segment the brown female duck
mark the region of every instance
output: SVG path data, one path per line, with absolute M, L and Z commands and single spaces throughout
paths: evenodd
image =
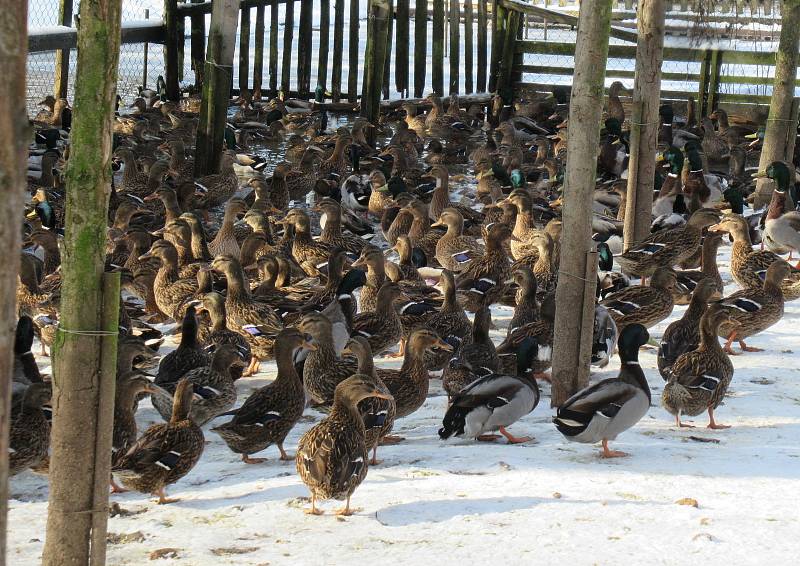
M 10 476 L 18 474 L 28 468 L 38 466 L 47 456 L 49 447 L 50 431 L 50 423 L 43 410 L 44 406 L 50 403 L 51 397 L 51 383 L 35 382 L 27 386 L 23 393 L 17 396 L 12 403 L 10 420 L 8 465 Z
M 215 174 L 206 175 L 195 180 L 195 184 L 197 188 L 197 207 L 206 213 L 210 209 L 218 206 L 230 199 L 239 188 L 239 184 L 233 165 L 236 159 L 234 153 L 227 151 L 222 154 L 220 161 L 220 172 Z
M 486 295 L 490 290 L 499 297 L 503 293 L 511 274 L 510 264 L 503 245 L 508 239 L 517 239 L 512 233 L 511 227 L 498 223 L 490 227 L 486 242 L 484 254 L 473 261 L 468 268 L 460 273 L 455 286 L 461 291 L 461 295 L 466 301 L 464 305 L 467 310 L 475 312 L 484 304 Z
M 308 354 L 304 364 L 303 373 L 303 382 L 310 398 L 314 403 L 323 405 L 331 403 L 336 385 L 357 371 L 357 360 L 351 356 L 339 357 L 334 345 L 333 328 L 331 321 L 321 313 L 309 313 L 301 321 L 298 326 L 301 331 L 311 335 L 316 349 Z
M 632 286 L 612 294 L 600 303 L 608 309 L 618 328 L 620 335 L 626 326 L 637 323 L 647 327 L 653 326 L 670 315 L 674 306 L 673 291 L 676 280 L 675 272 L 670 268 L 660 267 L 653 273 L 649 287 L 641 286 Z
M 161 264 L 154 280 L 154 291 L 156 304 L 161 312 L 176 321 L 182 318 L 186 301 L 195 295 L 198 289 L 196 276 L 181 278 L 178 268 L 178 254 L 175 246 L 164 240 L 158 240 L 152 246 L 149 252 L 139 257 L 140 260 L 147 259 L 152 257 L 160 259 Z
M 401 297 L 402 293 L 400 286 L 396 283 L 387 281 L 379 289 L 376 300 L 377 304 L 376 309 L 370 312 L 362 312 L 353 317 L 352 326 L 352 334 L 364 336 L 368 341 L 374 353 L 379 354 L 396 345 L 402 336 L 402 326 L 395 302 Z
M 447 227 L 447 231 L 436 244 L 436 258 L 442 267 L 457 273 L 468 271 L 475 260 L 483 255 L 485 250 L 474 238 L 463 234 L 464 219 L 460 212 L 454 208 L 446 208 L 441 213 L 437 222 L 431 226 L 443 225 Z
M 494 345 L 489 335 L 491 324 L 491 308 L 487 305 L 479 308 L 476 313 L 473 324 L 472 339 L 471 343 L 460 348 L 443 371 L 442 378 L 443 387 L 447 393 L 449 399 L 455 395 L 465 386 L 481 376 L 500 371 L 500 361 Z
M 323 242 L 314 240 L 311 235 L 311 226 L 310 219 L 307 213 L 300 209 L 291 209 L 281 223 L 294 226 L 295 235 L 292 250 L 293 257 L 308 275 L 315 276 L 319 274 L 318 265 L 326 262 L 330 254 L 332 246 Z
M 340 248 L 352 253 L 357 254 L 361 252 L 366 244 L 366 241 L 359 237 L 342 233 L 342 207 L 338 202 L 330 198 L 323 198 L 317 202 L 313 210 L 324 214 L 324 225 L 320 236 L 319 241 L 333 248 Z
M 238 258 L 240 253 L 240 246 L 235 236 L 234 225 L 239 216 L 247 212 L 248 207 L 244 200 L 239 198 L 232 198 L 225 203 L 225 211 L 222 224 L 214 239 L 208 244 L 208 248 L 211 254 L 215 256 L 220 255 L 227 255 Z
M 456 350 L 471 342 L 472 326 L 462 306 L 458 303 L 456 294 L 455 281 L 453 273 L 443 269 L 440 280 L 440 284 L 443 297 L 442 307 L 427 319 L 425 327 L 438 335 Z M 450 356 L 446 354 L 445 350 L 440 350 L 436 355 L 429 353 L 426 357 L 428 367 L 435 370 L 442 369 L 447 362 Z
M 210 348 L 215 349 L 224 344 L 230 344 L 236 347 L 241 354 L 244 362 L 249 365 L 252 361 L 252 352 L 249 344 L 243 335 L 228 328 L 227 323 L 227 316 L 224 297 L 218 293 L 213 291 L 202 295 L 200 311 L 207 313 L 210 319 L 210 325 L 206 332 L 201 333 L 200 339 L 204 349 Z M 241 378 L 243 373 L 235 366 L 232 370 L 232 376 L 234 380 Z

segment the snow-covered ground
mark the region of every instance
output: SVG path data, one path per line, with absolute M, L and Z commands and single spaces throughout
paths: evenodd
M 535 436 L 536 442 L 514 445 L 438 440 L 437 432 L 447 401 L 438 381 L 433 381 L 429 399 L 420 411 L 396 423 L 396 431 L 406 442 L 378 450 L 383 463 L 371 469 L 352 502 L 363 509 L 350 518 L 304 515 L 307 493 L 292 464 L 278 461 L 276 448 L 267 449 L 268 463 L 245 466 L 212 431 L 200 464 L 168 492 L 182 501 L 158 507 L 149 496 L 133 493 L 111 496 L 124 513 L 109 519 L 109 565 L 146 564 L 153 550 L 175 549 L 156 563 L 185 565 L 238 564 L 242 565 L 384 563 L 420 561 L 442 564 L 470 562 L 504 564 L 795 564 L 800 553 L 800 515 L 796 509 L 800 485 L 800 355 L 797 338 L 800 304 L 790 304 L 782 322 L 747 343 L 767 350 L 735 357 L 736 374 L 717 420 L 734 428 L 710 432 L 703 417 L 695 420 L 699 428 L 677 430 L 670 415 L 658 405 L 663 382 L 655 369 L 655 351 L 642 350 L 641 359 L 653 391 L 653 408 L 635 428 L 622 435 L 613 447 L 632 453 L 628 459 L 600 460 L 596 447 L 567 443 L 551 424 L 552 411 L 546 393 L 538 409 L 511 428 L 515 434 Z M 9 564 L 37 564 L 43 545 L 47 506 L 47 479 L 26 471 L 11 481 Z M 264 365 L 260 376 L 238 382 L 241 399 L 274 376 L 274 365 Z M 300 435 L 322 416 L 310 410 L 288 438 L 287 449 L 293 452 Z M 498 342 L 512 312 L 497 307 L 495 337 Z M 145 402 L 138 415 L 142 428 L 158 420 L 157 415 Z M 593 379 L 613 376 L 619 367 L 617 359 Z M 728 276 L 728 247 L 722 247 L 720 261 L 724 278 Z M 659 338 L 668 321 L 650 330 Z M 323 509 L 334 510 L 340 502 L 327 502 Z M 378 360 L 378 365 L 397 365 L 398 361 Z M 698 506 L 677 503 L 693 499 Z M 669 320 L 681 316 L 680 306 Z

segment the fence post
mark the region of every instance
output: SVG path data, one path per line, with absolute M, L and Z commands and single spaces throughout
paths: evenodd
M 143 46 L 143 56 L 142 79 L 142 88 L 145 89 L 147 88 L 148 62 L 149 52 L 149 45 L 146 41 Z M 145 20 L 149 20 L 149 9 L 145 9 Z
M 328 90 L 328 64 L 330 45 L 330 0 L 321 0 L 320 5 L 320 25 L 318 63 L 317 86 L 324 90 Z M 323 93 L 323 100 L 325 96 Z
M 373 123 L 377 123 L 380 110 L 380 102 L 388 37 L 389 0 L 370 0 L 368 6 L 367 42 L 364 60 L 364 72 L 363 76 L 361 114 Z
M 559 272 L 559 282 L 556 293 L 556 311 L 552 374 L 552 406 L 559 406 L 574 392 L 587 384 L 590 371 L 591 339 L 593 334 L 594 292 L 596 285 L 596 264 L 591 237 L 592 201 L 595 187 L 597 151 L 604 93 L 603 86 L 607 61 L 612 0 L 584 0 L 581 4 L 575 53 L 575 65 L 569 112 L 569 129 L 575 134 L 568 136 L 568 155 L 563 192 L 563 231 Z
M 248 88 L 249 84 L 250 36 L 250 9 L 242 5 L 240 12 L 239 52 L 238 81 L 240 93 Z
M 195 89 L 201 89 L 203 82 L 203 78 L 205 55 L 205 16 L 201 14 L 191 16 L 191 22 L 190 26 L 191 32 L 191 66 L 195 74 Z M 204 0 L 191 0 L 193 4 L 200 3 Z
M 513 97 L 513 90 L 512 73 L 514 62 L 514 52 L 521 19 L 521 13 L 512 9 L 505 10 L 506 22 L 502 37 L 503 39 L 501 60 L 498 79 L 497 80 L 496 90 L 501 96 L 506 104 L 511 104 Z
M 703 50 L 702 55 L 701 65 L 698 82 L 698 121 L 708 114 L 708 93 L 710 73 L 710 62 L 711 56 L 709 51 Z
M 69 65 L 70 49 L 64 49 L 56 52 L 54 75 L 55 84 L 54 95 L 57 98 L 66 98 L 68 93 Z M 59 11 L 59 24 L 63 26 L 71 26 L 73 15 L 73 0 L 60 0 Z
M 164 45 L 165 73 L 166 79 L 166 95 L 169 100 L 175 101 L 179 99 L 178 40 L 179 42 L 178 30 L 177 0 L 164 0 L 164 13 L 163 17 L 166 30 L 166 35 Z
M 261 92 L 262 88 L 263 78 L 264 48 L 265 30 L 265 7 L 263 4 L 256 7 L 255 37 L 253 75 L 253 92 Z
M 709 64 L 709 80 L 707 109 L 710 113 L 717 109 L 719 101 L 719 87 L 721 72 L 721 68 L 723 56 L 723 51 L 717 50 L 711 51 L 711 56 Z
M 437 95 L 442 96 L 444 92 L 443 83 L 444 40 L 444 24 L 445 20 L 444 13 L 444 0 L 433 0 L 432 31 L 432 89 Z
M 426 81 L 427 63 L 426 59 L 427 53 L 427 27 L 428 5 L 427 0 L 415 0 L 414 29 L 414 97 L 422 97 Z
M 507 10 L 497 0 L 493 0 L 492 7 L 492 32 L 490 61 L 489 82 L 488 88 L 489 92 L 496 92 L 498 88 L 498 80 L 500 60 L 504 45 L 507 20 L 506 22 Z
M 195 163 L 195 176 L 201 176 L 218 171 L 221 157 L 232 83 L 232 70 L 239 6 L 239 0 L 218 0 L 213 3 L 207 52 L 205 66 L 203 92 L 200 116 L 197 132 Z
M 310 86 L 312 39 L 312 24 L 313 0 L 301 0 L 300 5 L 298 40 L 297 71 L 297 86 L 300 98 L 307 99 L 310 97 Z
M 343 54 L 344 18 L 344 0 L 335 0 L 334 7 L 334 30 L 333 49 L 332 72 L 331 84 L 332 88 L 332 98 L 334 102 L 339 102 L 341 98 L 342 70 Z

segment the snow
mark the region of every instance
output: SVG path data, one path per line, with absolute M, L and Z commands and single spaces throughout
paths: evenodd
M 148 495 L 129 493 L 110 497 L 129 515 L 109 518 L 109 533 L 133 540 L 109 545 L 108 564 L 145 564 L 152 550 L 178 548 L 176 557 L 159 560 L 157 564 L 206 565 L 348 564 L 355 560 L 370 563 L 420 560 L 449 564 L 470 561 L 505 563 L 619 564 L 625 559 L 638 564 L 736 564 L 794 563 L 800 551 L 800 526 L 794 494 L 799 491 L 800 371 L 796 334 L 800 306 L 789 303 L 784 320 L 747 343 L 767 350 L 734 357 L 736 372 L 725 403 L 716 413 L 719 422 L 734 425 L 730 430 L 710 432 L 703 417 L 694 420 L 698 428 L 677 430 L 670 415 L 658 405 L 663 382 L 657 372 L 654 350 L 642 350 L 641 360 L 653 392 L 653 407 L 638 425 L 621 436 L 611 447 L 631 453 L 629 458 L 606 461 L 598 458 L 598 447 L 569 443 L 552 426 L 547 386 L 539 408 L 510 428 L 517 435 L 533 435 L 537 441 L 522 445 L 494 444 L 458 440 L 441 442 L 436 434 L 447 402 L 438 380 L 433 381 L 429 399 L 420 411 L 396 423 L 395 433 L 407 438 L 403 443 L 378 449 L 382 464 L 372 468 L 353 496 L 353 505 L 364 509 L 348 519 L 330 514 L 341 502 L 324 502 L 324 517 L 304 515 L 308 493 L 291 463 L 279 462 L 274 446 L 257 456 L 270 457 L 265 464 L 245 465 L 206 427 L 208 445 L 198 467 L 167 491 L 181 502 L 158 507 Z M 11 564 L 36 564 L 42 551 L 46 518 L 47 482 L 44 478 L 27 471 L 11 480 L 9 555 Z M 274 364 L 263 364 L 260 376 L 237 382 L 241 399 L 274 375 Z M 322 416 L 309 410 L 287 440 L 287 450 L 294 452 L 299 436 Z M 499 341 L 511 316 L 510 308 L 496 308 L 494 338 Z M 137 415 L 142 428 L 159 419 L 147 402 Z M 616 375 L 619 362 L 616 356 L 607 369 L 592 376 L 598 379 Z M 728 282 L 729 247 L 721 249 L 720 266 Z M 653 337 L 660 337 L 668 320 L 650 330 Z M 397 367 L 398 360 L 380 359 L 377 365 Z M 697 500 L 698 507 L 675 503 L 686 498 Z M 684 307 L 678 307 L 670 320 L 680 317 Z

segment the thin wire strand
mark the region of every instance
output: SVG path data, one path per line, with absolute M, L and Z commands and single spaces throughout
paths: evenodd
M 119 331 L 101 331 L 77 330 L 67 329 L 57 325 L 57 331 L 67 334 L 77 335 L 84 336 L 114 336 L 118 335 Z

